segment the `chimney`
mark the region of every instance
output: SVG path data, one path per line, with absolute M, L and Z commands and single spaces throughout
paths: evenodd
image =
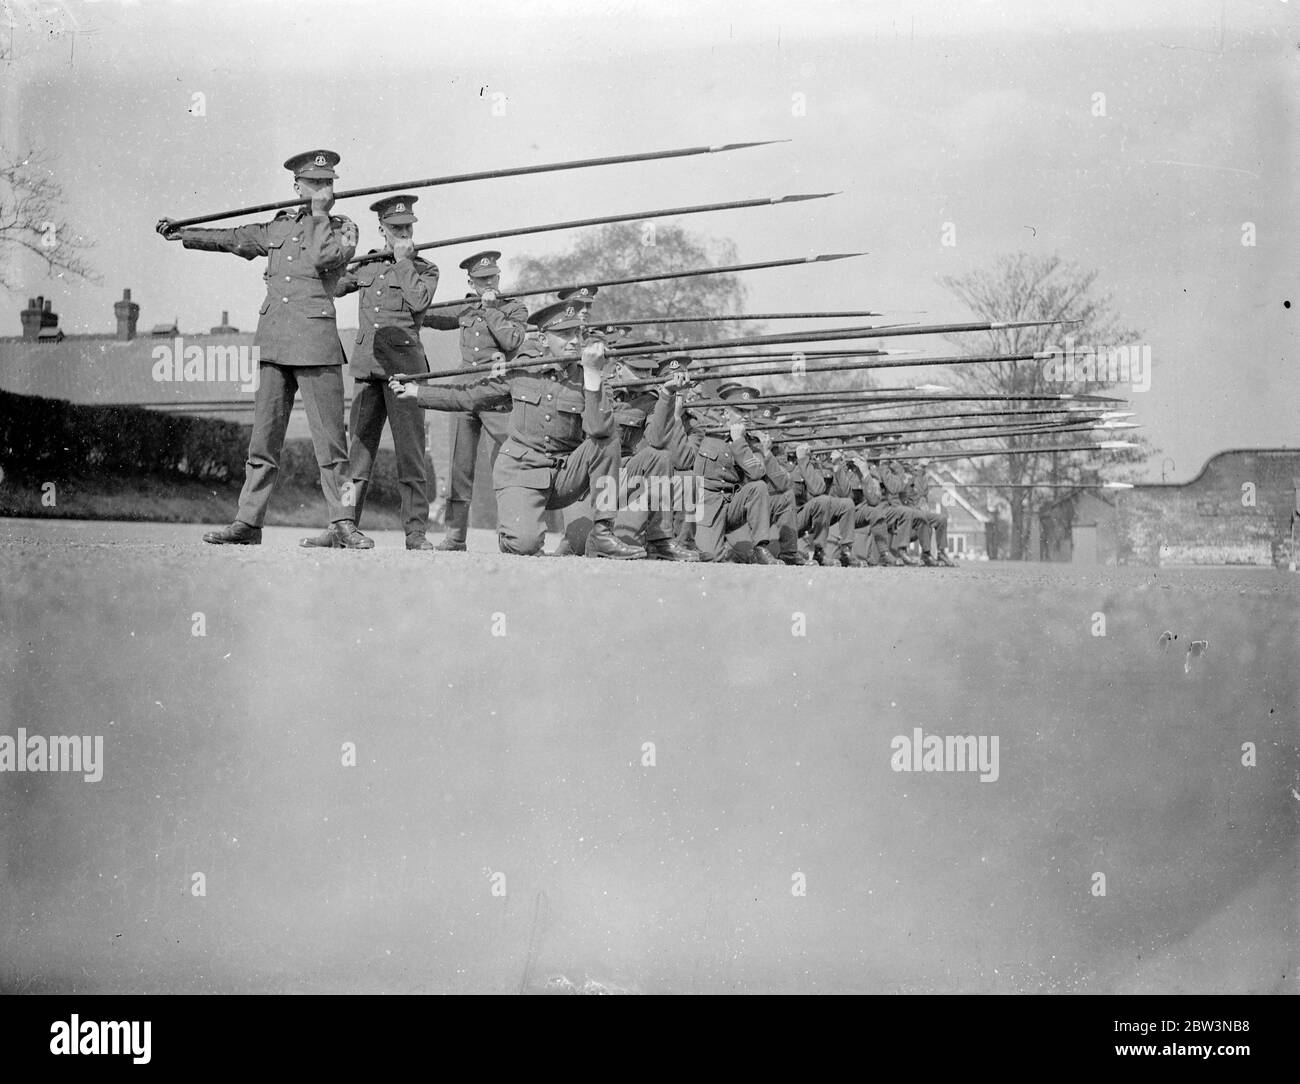
M 238 328 L 232 327 L 229 323 L 229 317 L 228 310 L 223 310 L 221 324 L 217 326 L 210 328 L 210 334 L 231 334 L 238 333 Z
M 41 317 L 41 325 L 42 329 L 49 328 L 56 328 L 58 324 L 58 316 L 52 312 L 52 300 L 46 299 Z
M 123 298 L 114 304 L 114 309 L 117 325 L 116 338 L 121 341 L 127 341 L 135 339 L 139 312 L 139 305 L 131 301 L 131 290 L 127 287 L 123 292 Z
M 23 310 L 20 315 L 24 340 L 35 341 L 38 337 L 41 325 L 41 307 L 38 303 L 38 299 L 29 298 L 27 308 Z

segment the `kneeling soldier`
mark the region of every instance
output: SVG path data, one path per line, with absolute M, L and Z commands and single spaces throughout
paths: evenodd
M 529 371 L 519 369 L 463 387 L 423 387 L 392 381 L 391 386 L 402 398 L 416 399 L 423 408 L 474 413 L 505 401 L 512 404 L 508 436 L 497 459 L 493 478 L 498 511 L 498 543 L 502 552 L 531 556 L 542 552 L 545 535 L 545 512 L 573 504 L 594 491 L 617 489 L 620 454 L 613 413 L 601 392 L 606 361 L 603 344 L 593 343 L 578 351 L 578 340 L 581 323 L 576 305 L 559 302 L 537 311 L 530 319 L 546 336 L 546 357 L 554 359 L 554 364 Z M 586 556 L 620 559 L 645 558 L 645 549 L 622 542 L 612 531 L 615 510 L 596 508 L 586 546 Z

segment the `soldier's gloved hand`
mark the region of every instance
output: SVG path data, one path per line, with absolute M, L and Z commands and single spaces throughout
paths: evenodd
M 729 430 L 732 441 L 740 441 L 744 440 L 747 430 L 744 421 L 735 421 L 730 424 Z
M 155 228 L 157 232 L 167 240 L 181 240 L 181 235 L 180 228 L 174 225 L 174 220 L 167 218 L 163 218 L 158 221 Z
M 498 291 L 494 289 L 488 289 L 483 291 L 479 298 L 486 303 L 496 301 L 499 297 Z
M 756 435 L 762 451 L 765 457 L 770 453 L 772 446 L 772 438 L 766 431 L 759 431 Z
M 834 468 L 838 467 L 843 459 L 843 454 L 839 449 L 835 449 L 830 454 L 830 461 L 833 469 Z
M 392 250 L 395 261 L 413 258 L 415 254 L 415 241 L 411 238 L 398 238 L 393 240 L 392 245 Z
M 407 382 L 390 379 L 389 384 L 390 390 L 400 399 L 414 399 L 418 397 L 418 386 L 413 382 Z
M 801 443 L 796 446 L 795 451 L 796 460 L 801 463 L 805 462 L 809 459 L 811 451 L 810 446 L 806 443 Z
M 581 363 L 584 369 L 595 372 L 602 372 L 607 362 L 604 343 L 598 341 L 590 343 L 583 347 L 581 357 Z

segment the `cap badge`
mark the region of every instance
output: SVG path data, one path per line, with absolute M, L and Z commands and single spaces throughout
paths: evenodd
M 398 202 L 394 207 L 395 212 L 406 212 L 406 206 L 403 202 Z
M 327 162 L 325 155 L 323 153 L 319 153 L 315 156 L 314 165 L 323 167 L 326 166 Z

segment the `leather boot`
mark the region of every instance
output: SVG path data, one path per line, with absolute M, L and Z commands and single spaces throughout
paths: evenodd
M 339 548 L 340 544 L 339 538 L 331 526 L 327 528 L 317 535 L 301 539 L 299 543 L 300 547 L 309 548 Z
M 607 521 L 601 521 L 594 524 L 588 535 L 585 548 L 585 556 L 622 560 L 644 559 L 647 553 L 642 547 L 630 545 L 616 537 Z
M 767 544 L 758 544 L 753 547 L 752 563 L 763 565 L 779 565 L 781 562 L 771 553 Z
M 374 548 L 374 541 L 363 534 L 352 520 L 340 520 L 333 524 L 332 528 L 337 538 L 340 547 L 349 549 L 366 550 Z
M 940 550 L 936 558 L 936 563 L 941 566 L 952 568 L 957 567 L 951 559 L 946 551 Z
M 433 551 L 436 547 L 431 543 L 423 533 L 416 534 L 414 533 L 406 535 L 405 545 L 406 549 L 412 551 Z
M 648 540 L 646 544 L 646 554 L 649 559 L 689 562 L 698 562 L 700 558 L 698 550 L 688 549 L 683 546 L 672 538 Z
M 862 562 L 854 555 L 848 547 L 841 547 L 839 555 L 839 562 L 843 567 L 854 568 L 860 567 Z
M 260 527 L 254 527 L 237 520 L 229 526 L 216 531 L 208 532 L 203 535 L 203 541 L 210 544 L 223 545 L 261 545 L 262 531 Z
M 467 549 L 466 541 L 469 510 L 469 503 L 461 501 L 449 501 L 446 506 L 445 523 L 445 533 L 442 542 L 435 548 L 440 551 L 461 552 Z

